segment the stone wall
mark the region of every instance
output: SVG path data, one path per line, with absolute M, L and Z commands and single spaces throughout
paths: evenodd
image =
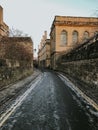
M 23 67 L 21 68 L 25 67 L 23 65 L 27 64 L 25 65 L 28 66 L 33 67 L 33 43 L 31 38 L 29 37 L 2 37 L 0 41 L 0 59 L 5 59 L 7 64 L 7 66 L 12 67 Z
M 98 57 L 97 59 L 85 60 L 75 61 L 64 63 L 60 63 L 62 64 L 58 66 L 58 70 L 59 70 L 69 75 L 77 80 L 81 80 L 83 82 L 87 84 L 89 84 L 90 87 L 94 87 L 94 88 L 98 86 Z
M 91 96 L 92 94 L 93 98 L 94 98 L 95 95 L 97 98 L 93 99 L 97 102 L 98 104 L 98 45 L 98 41 L 96 41 L 92 43 L 89 42 L 85 43 L 84 44 L 80 46 L 75 49 L 74 49 L 70 52 L 61 56 L 57 62 L 57 68 L 56 68 L 57 70 L 62 72 L 77 84 L 81 88 L 79 89 L 86 90 L 83 92 L 87 93 L 88 96 Z
M 25 77 L 28 76 L 33 73 L 33 43 L 31 38 L 29 37 L 2 37 L 0 41 L 0 88 L 11 83 L 12 83 Z
M 33 69 L 31 68 L 26 68 L 23 70 L 20 68 L 12 68 L 4 67 L 0 67 L 0 89 L 4 88 L 3 87 L 15 82 L 25 78 L 33 74 Z

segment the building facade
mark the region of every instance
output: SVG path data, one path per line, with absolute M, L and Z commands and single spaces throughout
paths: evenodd
M 9 27 L 4 23 L 3 18 L 3 9 L 0 5 L 0 37 L 3 36 L 8 36 L 9 34 Z
M 49 68 L 50 66 L 50 39 L 47 39 L 47 32 L 45 31 L 39 46 L 38 53 L 38 63 L 39 67 L 44 68 Z
M 56 62 L 59 56 L 63 52 L 67 52 L 71 50 L 73 48 L 79 44 L 81 44 L 88 40 L 89 38 L 94 36 L 97 32 L 98 34 L 98 18 L 90 17 L 78 17 L 62 16 L 55 16 L 54 20 L 51 27 L 50 38 L 51 56 L 51 68 L 55 69 L 56 65 Z

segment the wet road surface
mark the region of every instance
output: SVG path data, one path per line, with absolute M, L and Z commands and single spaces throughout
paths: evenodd
M 89 106 L 79 99 L 71 89 L 62 81 L 58 75 L 53 72 L 51 72 L 45 71 L 41 76 L 39 81 L 40 82 L 36 81 L 36 85 L 31 89 L 29 94 L 26 97 L 16 109 L 10 116 L 2 126 L 0 129 L 1 130 L 98 130 L 98 117 L 90 113 L 89 108 L 90 110 L 90 106 Z

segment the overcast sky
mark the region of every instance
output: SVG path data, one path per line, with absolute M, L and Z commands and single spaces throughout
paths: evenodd
M 49 37 L 50 29 L 55 15 L 68 16 L 93 16 L 93 12 L 94 14 L 95 10 L 98 10 L 98 0 L 0 0 L 0 4 L 4 9 L 4 20 L 7 25 L 11 28 L 13 27 L 23 31 L 23 32 L 28 34 L 32 37 L 34 44 L 34 48 L 36 48 L 37 50 L 38 44 L 39 44 L 41 39 L 45 29 L 46 30 L 48 31 L 48 39 Z

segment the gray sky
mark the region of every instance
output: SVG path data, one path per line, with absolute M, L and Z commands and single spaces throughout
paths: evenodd
M 94 14 L 95 10 L 98 10 L 98 0 L 0 0 L 0 4 L 4 9 L 4 20 L 7 25 L 11 28 L 13 27 L 23 31 L 23 32 L 28 34 L 32 37 L 34 44 L 34 48 L 37 48 L 39 44 L 43 34 L 44 30 L 47 30 L 48 32 L 48 39 L 49 37 L 50 29 L 55 15 L 68 16 L 93 16 L 93 12 Z

